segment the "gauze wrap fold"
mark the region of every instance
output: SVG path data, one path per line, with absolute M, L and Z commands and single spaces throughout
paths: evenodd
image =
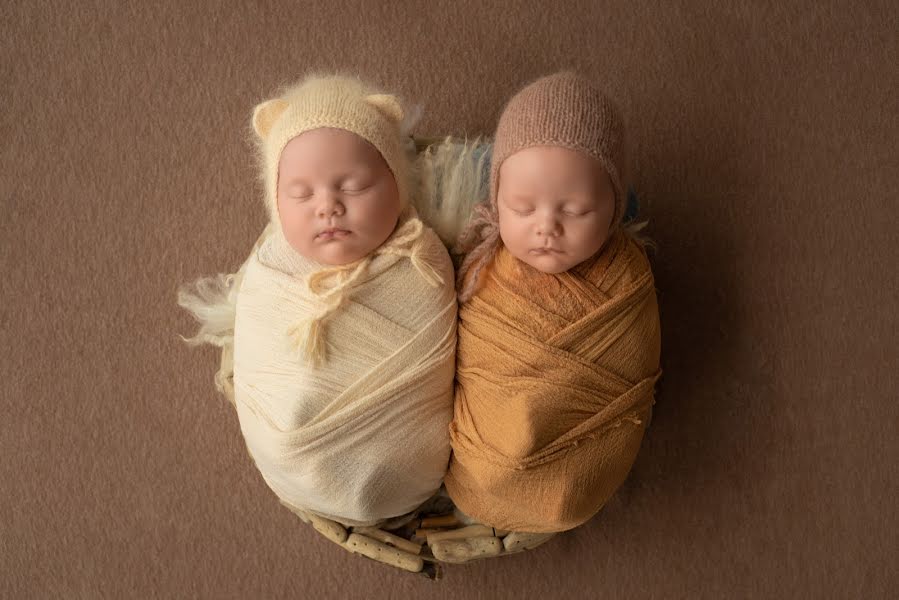
M 329 314 L 323 336 L 328 360 L 317 367 L 303 358 L 290 334 L 299 319 L 323 314 L 329 290 L 352 269 L 316 283 L 314 294 L 307 282 L 325 267 L 294 252 L 279 230 L 264 241 L 248 262 L 237 300 L 234 339 L 234 381 L 235 403 L 246 444 L 266 482 L 285 504 L 350 525 L 367 525 L 414 510 L 439 489 L 450 454 L 447 426 L 451 419 L 457 307 L 453 286 L 453 266 L 437 235 L 408 214 L 343 296 L 338 308 Z M 442 282 L 437 285 L 421 272 L 427 262 Z M 398 236 L 411 241 L 391 244 Z
M 459 509 L 489 526 L 516 531 L 541 532 L 563 531 L 578 526 L 594 515 L 624 481 L 635 459 L 651 414 L 654 383 L 660 374 L 660 331 L 653 277 L 643 248 L 624 232 L 617 231 L 598 254 L 565 273 L 545 274 L 516 259 L 502 246 L 487 269 L 477 293 L 460 308 L 454 421 L 450 424 L 453 456 L 445 482 L 448 493 Z

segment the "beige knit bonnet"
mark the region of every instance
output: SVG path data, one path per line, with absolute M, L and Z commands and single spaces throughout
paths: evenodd
M 310 314 L 304 315 L 289 329 L 288 334 L 303 358 L 318 366 L 326 360 L 325 330 L 327 324 L 348 301 L 351 294 L 367 280 L 366 274 L 375 257 L 383 255 L 407 257 L 423 278 L 432 286 L 440 286 L 443 280 L 436 267 L 440 258 L 426 234 L 427 229 L 417 215 L 410 201 L 410 185 L 411 171 L 401 126 L 404 118 L 403 108 L 395 96 L 379 92 L 354 77 L 339 75 L 316 76 L 309 77 L 289 88 L 280 96 L 257 105 L 253 111 L 252 124 L 257 137 L 265 186 L 266 202 L 271 221 L 278 232 L 282 232 L 278 211 L 277 194 L 278 172 L 281 153 L 289 141 L 306 131 L 323 127 L 342 129 L 358 135 L 373 145 L 383 157 L 395 178 L 402 210 L 397 226 L 387 240 L 367 256 L 348 264 L 323 267 L 305 275 L 306 288 L 318 302 L 318 308 Z
M 536 146 L 559 146 L 583 152 L 598 161 L 609 175 L 615 191 L 615 207 L 611 228 L 615 229 L 620 225 L 624 212 L 626 196 L 623 189 L 624 145 L 622 122 L 616 109 L 608 98 L 583 77 L 571 72 L 562 72 L 538 79 L 520 90 L 506 105 L 500 118 L 495 135 L 490 176 L 490 197 L 487 203 L 476 208 L 477 215 L 460 238 L 458 249 L 468 254 L 459 269 L 460 301 L 466 301 L 475 290 L 480 272 L 492 259 L 500 244 L 497 202 L 500 166 L 508 157 L 521 150 Z
M 409 199 L 408 178 L 409 162 L 405 152 L 400 126 L 404 116 L 404 111 L 398 99 L 393 95 L 381 93 L 354 77 L 338 75 L 310 76 L 285 90 L 279 97 L 265 101 L 255 107 L 252 119 L 253 129 L 257 135 L 265 187 L 266 203 L 272 222 L 280 225 L 277 206 L 278 168 L 282 151 L 290 140 L 309 130 L 325 127 L 341 129 L 358 135 L 373 145 L 383 157 L 395 178 L 402 207 L 406 207 Z

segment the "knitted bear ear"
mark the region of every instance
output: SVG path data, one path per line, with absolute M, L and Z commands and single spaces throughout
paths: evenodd
M 278 118 L 288 106 L 288 102 L 280 98 L 276 98 L 262 103 L 256 106 L 253 113 L 252 121 L 253 129 L 261 139 L 265 139 L 268 135 L 272 127 Z
M 404 118 L 404 112 L 400 104 L 398 99 L 394 96 L 386 94 L 374 94 L 366 97 L 365 101 L 379 110 L 385 116 L 398 124 Z

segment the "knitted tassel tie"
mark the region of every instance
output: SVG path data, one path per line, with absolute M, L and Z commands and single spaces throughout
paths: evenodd
M 310 293 L 317 298 L 321 307 L 314 316 L 301 319 L 288 329 L 288 336 L 301 357 L 315 367 L 321 366 L 327 359 L 325 334 L 327 323 L 348 299 L 351 292 L 356 288 L 376 255 L 391 255 L 409 258 L 412 264 L 426 282 L 433 287 L 442 286 L 443 280 L 436 267 L 439 257 L 430 252 L 423 237 L 425 228 L 421 220 L 410 216 L 387 241 L 365 258 L 343 265 L 327 267 L 309 275 L 306 282 Z
M 459 302 L 466 302 L 471 296 L 477 286 L 481 270 L 489 263 L 500 244 L 498 213 L 495 206 L 491 203 L 483 203 L 476 206 L 473 211 L 474 216 L 464 230 L 457 245 L 454 249 L 454 253 L 466 255 L 458 270 L 456 284 L 459 291 Z M 471 277 L 467 276 L 471 270 Z

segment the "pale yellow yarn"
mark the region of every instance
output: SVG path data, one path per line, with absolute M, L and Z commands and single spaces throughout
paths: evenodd
M 434 288 L 446 283 L 437 269 L 442 249 L 428 243 L 423 234 L 426 230 L 422 222 L 415 215 L 414 209 L 410 206 L 404 212 L 397 227 L 387 241 L 366 257 L 348 264 L 322 268 L 309 274 L 306 278 L 306 284 L 310 294 L 319 300 L 320 308 L 311 315 L 303 318 L 289 328 L 288 334 L 302 357 L 314 366 L 320 365 L 326 360 L 325 339 L 325 327 L 327 322 L 345 303 L 352 292 L 363 280 L 363 276 L 374 258 L 380 255 L 389 255 L 408 258 L 422 278 Z

